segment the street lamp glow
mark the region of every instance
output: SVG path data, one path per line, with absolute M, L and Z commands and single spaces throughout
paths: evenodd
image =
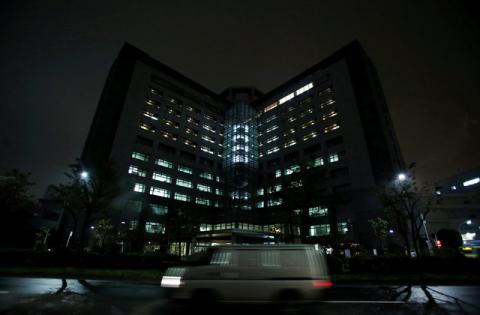
M 88 179 L 89 175 L 88 172 L 84 171 L 80 174 L 81 179 L 85 180 Z
M 399 173 L 397 177 L 399 181 L 403 181 L 406 180 L 407 176 L 403 173 Z
M 391 228 L 389 231 L 390 234 L 393 234 L 394 232 L 393 228 L 392 230 Z
M 467 220 L 466 223 L 467 225 L 471 225 L 472 223 L 472 221 L 471 220 Z

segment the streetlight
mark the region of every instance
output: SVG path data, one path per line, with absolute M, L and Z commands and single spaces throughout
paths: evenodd
M 401 173 L 397 175 L 397 179 L 401 182 L 405 181 L 407 178 L 407 177 L 405 173 Z
M 82 171 L 80 174 L 80 178 L 84 180 L 87 180 L 89 177 L 89 173 L 85 171 Z
M 472 221 L 471 220 L 467 220 L 466 223 L 467 225 L 471 225 L 472 223 Z

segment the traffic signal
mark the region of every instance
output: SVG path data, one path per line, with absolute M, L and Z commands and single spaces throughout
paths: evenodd
M 436 240 L 436 242 L 435 242 L 438 249 L 439 247 L 439 250 L 442 246 L 442 244 L 440 240 Z

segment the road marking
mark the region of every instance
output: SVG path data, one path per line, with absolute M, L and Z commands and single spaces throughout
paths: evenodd
M 322 301 L 322 303 L 326 303 L 351 304 L 405 304 L 405 302 L 403 301 L 378 301 L 360 300 L 334 300 L 330 301 Z
M 0 294 L 8 294 L 11 292 L 9 291 L 0 291 Z

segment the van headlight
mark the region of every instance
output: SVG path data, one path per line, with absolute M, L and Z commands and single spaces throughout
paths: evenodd
M 178 276 L 163 276 L 161 282 L 161 287 L 172 288 L 179 288 L 182 284 L 182 277 Z

